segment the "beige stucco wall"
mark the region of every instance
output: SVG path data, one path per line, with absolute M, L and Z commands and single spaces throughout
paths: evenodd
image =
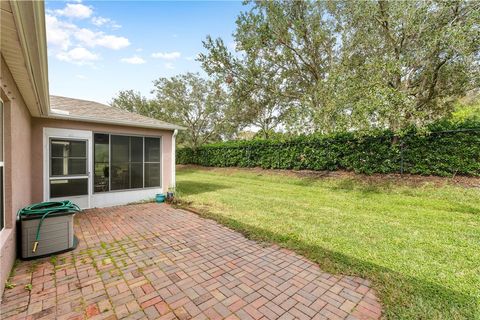
M 172 172 L 172 137 L 173 131 L 160 130 L 143 128 L 137 128 L 131 127 L 74 121 L 42 118 L 33 118 L 32 125 L 32 153 L 33 157 L 32 166 L 32 197 L 34 202 L 38 202 L 43 201 L 43 190 L 44 186 L 43 181 L 43 128 L 57 128 L 68 129 L 87 130 L 95 132 L 141 135 L 156 136 L 162 136 L 162 187 L 165 192 L 171 184 Z
M 31 119 L 30 114 L 6 64 L 2 56 L 1 61 L 0 93 L 4 104 L 4 153 L 5 185 L 4 189 L 5 199 L 5 227 L 0 233 L 0 297 L 3 292 L 4 284 L 8 277 L 16 256 L 15 238 L 16 240 L 15 227 L 16 212 L 21 208 L 31 203 L 31 176 L 31 161 L 32 157 L 31 148 Z

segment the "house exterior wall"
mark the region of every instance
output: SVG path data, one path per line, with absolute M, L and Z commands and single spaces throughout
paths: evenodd
M 43 160 L 44 156 L 43 139 L 43 132 L 44 128 L 72 129 L 80 130 L 84 130 L 101 133 L 143 135 L 148 136 L 162 136 L 162 192 L 166 192 L 171 185 L 173 167 L 171 162 L 175 160 L 172 157 L 172 139 L 173 131 L 163 130 L 104 124 L 45 118 L 32 118 L 32 198 L 34 202 L 40 202 L 44 200 L 44 165 Z M 124 193 L 141 193 L 137 190 L 120 191 Z M 129 198 L 126 194 L 124 198 Z
M 1 62 L 0 94 L 4 105 L 4 165 L 5 175 L 4 179 L 5 209 L 5 227 L 0 233 L 0 296 L 3 294 L 4 284 L 8 277 L 16 257 L 16 229 L 15 231 L 16 212 L 21 208 L 31 203 L 31 186 L 32 182 L 31 165 L 32 156 L 31 147 L 31 116 L 15 83 L 8 67 L 2 57 Z

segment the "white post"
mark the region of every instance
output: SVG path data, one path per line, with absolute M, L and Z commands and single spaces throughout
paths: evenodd
M 172 161 L 171 176 L 171 187 L 175 189 L 176 185 L 176 140 L 176 135 L 178 134 L 178 130 L 176 129 L 175 129 L 172 136 L 172 153 L 171 157 Z

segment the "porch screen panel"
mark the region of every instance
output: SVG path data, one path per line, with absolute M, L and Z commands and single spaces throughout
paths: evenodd
M 148 137 L 94 133 L 95 174 L 94 181 L 94 191 L 97 193 L 102 192 L 145 188 L 156 187 L 161 187 L 161 138 L 157 137 Z
M 88 179 L 56 179 L 50 181 L 50 197 L 52 198 L 63 197 L 84 195 L 88 194 Z
M 64 197 L 82 195 L 88 194 L 88 190 L 87 141 L 85 140 L 63 139 L 50 139 L 50 177 L 49 181 L 50 193 L 50 198 Z
M 87 174 L 87 145 L 86 141 L 65 140 L 53 139 L 51 141 L 51 176 L 83 175 Z
M 129 166 L 130 174 L 130 188 L 143 188 L 143 137 L 130 137 L 130 168 Z
M 116 190 L 129 189 L 129 182 L 130 178 L 129 173 L 129 154 L 130 152 L 129 147 L 130 141 L 128 136 L 121 136 L 111 135 L 111 190 Z
M 157 187 L 161 186 L 161 167 L 160 163 L 161 157 L 160 151 L 161 152 L 160 138 L 145 137 L 145 162 L 144 166 L 145 172 L 145 187 Z
M 119 190 L 139 188 L 143 188 L 143 137 L 111 135 L 111 190 Z
M 109 161 L 110 145 L 109 141 L 110 137 L 108 134 L 95 134 L 94 137 L 94 192 L 102 192 L 109 191 Z

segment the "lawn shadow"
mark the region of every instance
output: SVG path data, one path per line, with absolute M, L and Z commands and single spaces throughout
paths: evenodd
M 469 205 L 463 204 L 457 203 L 459 204 L 455 204 L 455 206 L 448 210 L 450 211 L 450 212 L 466 214 L 479 215 L 480 213 L 480 208 Z
M 319 180 L 316 178 L 304 177 L 302 177 L 297 180 L 294 180 L 290 183 L 297 186 L 303 186 L 307 187 L 314 186 Z
M 473 319 L 480 314 L 480 307 L 477 300 L 474 296 L 456 291 L 440 285 L 397 272 L 388 268 L 318 246 L 301 241 L 287 234 L 278 234 L 262 228 L 255 227 L 221 215 L 207 212 L 200 212 L 194 210 L 192 211 L 205 218 L 211 219 L 240 232 L 250 239 L 278 244 L 283 247 L 291 249 L 317 263 L 323 271 L 336 274 L 357 276 L 371 280 L 379 298 L 381 299 L 385 318 L 390 319 L 406 318 L 411 319 Z
M 177 193 L 183 196 L 194 195 L 203 193 L 208 192 L 212 192 L 223 189 L 227 189 L 231 187 L 222 184 L 202 182 L 195 181 L 189 180 L 183 180 L 178 182 L 177 183 Z
M 391 182 L 385 181 L 363 180 L 353 178 L 343 178 L 342 180 L 337 180 L 331 188 L 333 190 L 348 191 L 352 191 L 356 190 L 365 195 L 384 193 L 388 193 L 392 191 L 393 186 Z

